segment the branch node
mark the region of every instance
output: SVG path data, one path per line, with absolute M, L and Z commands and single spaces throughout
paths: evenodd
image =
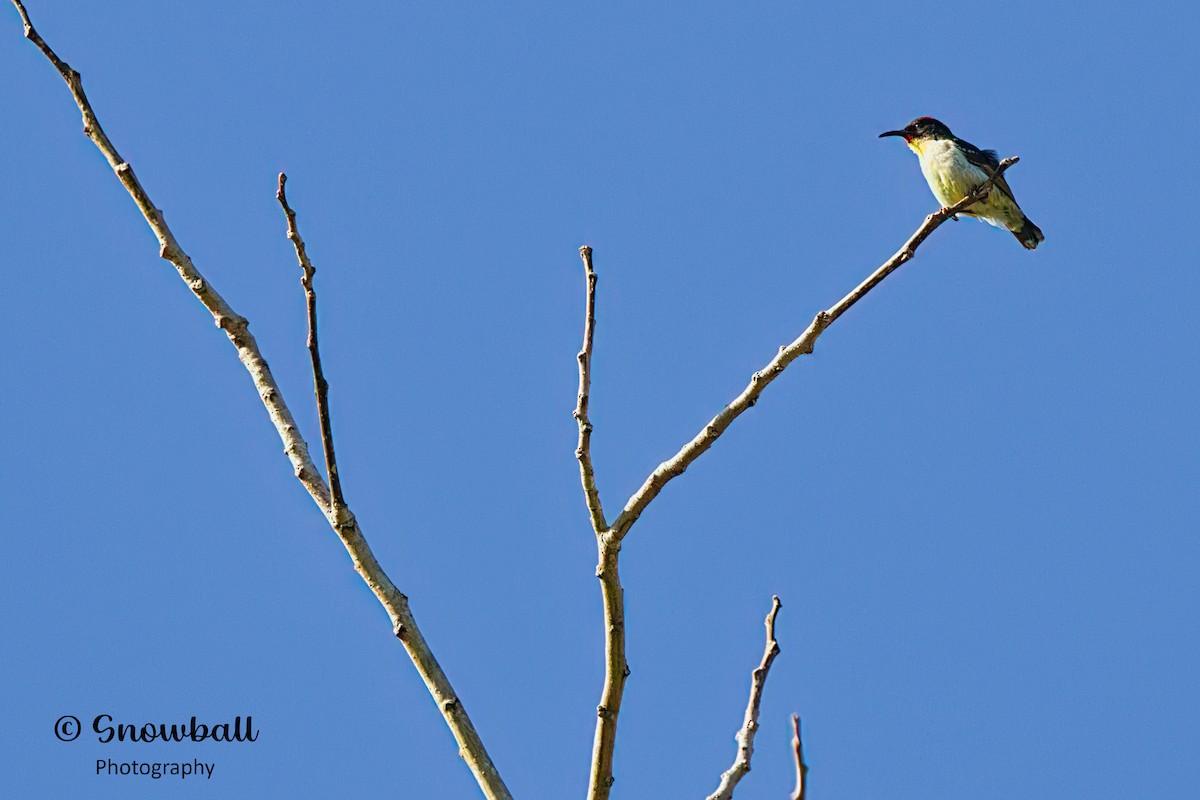
M 247 319 L 236 314 L 226 314 L 216 317 L 215 322 L 216 326 L 224 330 L 230 335 L 247 331 L 249 324 Z

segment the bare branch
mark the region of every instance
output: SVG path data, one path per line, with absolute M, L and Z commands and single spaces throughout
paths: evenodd
M 733 765 L 723 773 L 717 790 L 709 796 L 707 800 L 731 800 L 738 782 L 750 771 L 756 733 L 760 727 L 758 722 L 761 700 L 769 670 L 780 649 L 774 633 L 775 619 L 781 607 L 780 599 L 774 595 L 772 607 L 765 620 L 766 632 L 766 645 L 760 665 L 753 670 L 750 695 L 742 726 L 735 738 L 738 744 L 737 754 Z
M 608 531 L 597 537 L 599 557 L 596 575 L 601 582 L 605 625 L 605 679 L 600 703 L 597 709 L 597 723 L 594 739 L 588 796 L 588 800 L 605 800 L 609 795 L 614 779 L 612 769 L 618 721 L 626 680 L 630 673 L 625 655 L 624 597 L 618 570 L 620 545 Z
M 154 206 L 130 165 L 122 158 L 104 132 L 83 90 L 80 74 L 59 58 L 34 28 L 21 1 L 12 0 L 24 23 L 25 37 L 35 44 L 50 61 L 67 83 L 82 116 L 85 134 L 95 143 L 135 202 L 160 244 L 160 256 L 174 265 L 187 286 L 212 315 L 217 326 L 224 331 L 237 350 L 239 358 L 250 373 L 256 388 L 280 436 L 295 473 L 323 512 L 329 512 L 328 491 L 309 455 L 308 450 L 270 372 L 245 319 L 236 313 L 194 267 L 190 259 L 177 243 L 160 210 Z
M 301 283 L 306 295 L 308 330 L 307 345 L 310 355 L 322 442 L 333 509 L 344 508 L 345 504 L 335 454 L 328 400 L 328 384 L 324 376 L 319 348 L 316 297 L 313 281 L 316 270 L 307 253 L 305 244 L 298 231 L 295 213 L 288 203 L 285 188 L 287 177 L 283 172 L 278 175 L 278 187 L 276 197 L 285 213 L 288 229 L 287 237 L 293 243 L 302 272 Z
M 579 365 L 579 386 L 576 409 L 574 415 L 579 427 L 579 437 L 576 456 L 580 466 L 581 479 L 594 532 L 599 536 L 605 531 L 607 527 L 595 478 L 590 449 L 592 427 L 588 415 L 591 374 L 591 364 L 595 323 L 595 296 L 597 277 L 592 264 L 592 247 L 584 245 L 579 249 L 584 266 L 586 282 L 586 310 L 583 346 L 577 357 Z
M 806 800 L 808 767 L 804 759 L 799 715 L 793 714 L 791 720 L 793 731 L 792 745 L 796 771 L 796 786 L 789 800 Z
M 755 404 L 765 388 L 799 355 L 811 353 L 815 342 L 826 329 L 892 272 L 914 257 L 917 247 L 947 219 L 987 196 L 994 181 L 1020 159 L 1012 157 L 1003 160 L 996 171 L 974 192 L 959 202 L 930 214 L 904 245 L 869 277 L 832 307 L 818 313 L 807 329 L 792 343 L 781 348 L 778 354 L 761 370 L 753 374 L 747 387 L 671 458 L 659 465 L 631 497 L 610 529 L 618 540 L 623 539 L 648 505 L 672 479 L 683 473 L 698 457 L 710 448 L 736 418 Z
M 255 386 L 280 437 L 297 476 L 349 551 L 354 567 L 384 607 L 392 621 L 393 630 L 406 649 L 458 743 L 462 755 L 487 798 L 494 800 L 512 799 L 457 696 L 417 626 L 406 597 L 395 586 L 374 557 L 353 514 L 345 506 L 331 503 L 329 490 L 309 456 L 308 448 L 253 337 L 249 332 L 247 320 L 236 313 L 199 272 L 177 242 L 161 211 L 155 207 L 129 164 L 122 159 L 103 130 L 83 89 L 80 74 L 59 58 L 35 30 L 21 1 L 12 0 L 25 25 L 25 36 L 39 48 L 66 81 L 83 118 L 84 132 L 104 155 L 131 196 L 160 244 L 160 256 L 170 262 L 234 345 Z
M 826 312 L 829 317 L 826 327 L 838 318 L 892 272 L 904 263 L 914 257 L 916 248 L 942 223 L 968 207 L 986 198 L 990 193 L 993 183 L 1009 168 L 1019 162 L 1019 157 L 1013 156 L 1003 160 L 989 178 L 965 198 L 950 206 L 939 210 L 929 216 L 917 231 L 896 254 L 877 270 L 866 280 Z
M 579 443 L 576 451 L 585 497 L 598 547 L 598 562 L 596 574 L 601 583 L 605 625 L 605 676 L 600 703 L 597 708 L 597 720 L 592 756 L 588 800 L 603 800 L 609 796 L 614 780 L 612 769 L 619 713 L 626 679 L 630 673 L 625 656 L 624 598 L 618 570 L 620 543 L 607 528 L 596 483 L 590 454 L 591 424 L 588 417 L 591 360 L 595 323 L 595 296 L 597 277 L 592 264 L 592 248 L 586 245 L 580 248 L 586 278 L 586 303 L 584 341 L 578 356 L 580 378 L 577 405 L 574 415 L 579 424 Z

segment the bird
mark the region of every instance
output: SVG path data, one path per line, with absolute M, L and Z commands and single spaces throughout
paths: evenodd
M 945 124 L 934 118 L 925 116 L 914 120 L 900 130 L 885 131 L 879 137 L 901 136 L 919 159 L 922 172 L 934 196 L 944 208 L 963 199 L 980 186 L 1000 165 L 995 150 L 982 150 L 955 136 Z M 1043 233 L 1021 210 L 1004 176 L 995 179 L 993 188 L 986 199 L 959 213 L 985 221 L 996 227 L 1009 230 L 1026 249 L 1033 250 L 1045 239 Z

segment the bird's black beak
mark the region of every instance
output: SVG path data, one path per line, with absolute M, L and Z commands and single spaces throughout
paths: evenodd
M 894 130 L 892 131 L 888 131 L 880 134 L 879 138 L 893 136 L 906 137 L 906 132 L 902 130 Z

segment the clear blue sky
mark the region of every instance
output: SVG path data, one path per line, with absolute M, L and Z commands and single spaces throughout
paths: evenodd
M 1022 156 L 1009 181 L 1047 242 L 1031 254 L 1007 234 L 969 220 L 943 226 L 911 262 L 837 323 L 644 517 L 624 545 L 631 674 L 618 738 L 616 798 L 704 797 L 730 763 L 772 593 L 784 601 L 753 771 L 738 796 L 781 797 L 791 788 L 787 715 L 804 716 L 813 798 L 1193 798 L 1200 725 L 1197 565 L 1200 549 L 1196 220 L 1191 196 L 1199 13 L 1192 3 L 1008 4 L 983 10 L 945 3 L 763 4 L 350 4 L 28 0 L 40 32 L 81 73 L 103 122 L 206 277 L 247 317 L 310 441 L 315 435 L 298 273 L 273 191 L 281 169 L 318 270 L 324 351 L 346 493 L 381 561 L 404 591 L 514 794 L 527 799 L 583 796 L 602 671 L 596 556 L 575 465 L 574 401 L 583 294 L 577 246 L 591 243 L 600 277 L 593 402 L 594 452 L 603 499 L 614 509 L 812 319 L 889 256 L 936 205 L 903 143 L 875 136 L 928 113 L 976 145 Z M 321 797 L 370 792 L 405 798 L 474 798 L 476 786 L 380 608 L 298 482 L 232 348 L 164 261 L 143 221 L 88 139 L 65 87 L 6 7 L 0 14 L 0 130 L 6 174 L 0 205 L 4 545 L 0 581 L 6 659 L 4 794 L 15 797 Z M 252 746 L 118 746 L 53 738 L 57 717 L 105 714 L 130 723 L 252 714 L 261 738 Z M 216 761 L 212 782 L 95 777 L 94 759 Z

